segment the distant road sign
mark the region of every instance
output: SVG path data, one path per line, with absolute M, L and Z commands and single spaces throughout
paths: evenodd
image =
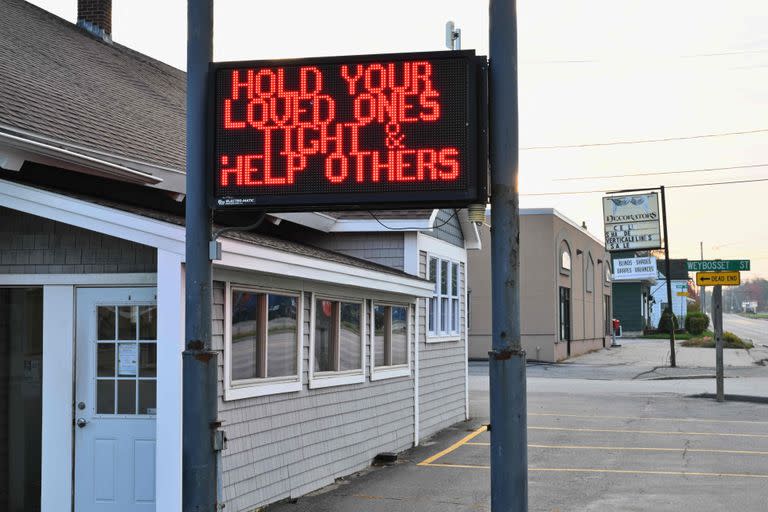
M 736 286 L 740 285 L 740 272 L 736 271 L 731 272 L 697 272 L 696 277 L 697 286 L 714 286 L 718 285 L 723 286 Z
M 687 270 L 692 272 L 705 271 L 750 271 L 750 260 L 687 260 Z
M 687 293 L 689 292 L 682 291 L 684 292 L 677 292 L 677 296 L 682 297 L 690 295 Z

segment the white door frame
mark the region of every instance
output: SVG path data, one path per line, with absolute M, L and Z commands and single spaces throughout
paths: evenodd
M 72 505 L 74 484 L 73 479 L 74 446 L 73 441 L 74 409 L 73 405 L 75 330 L 75 287 L 120 287 L 142 285 L 155 285 L 157 290 L 158 322 L 158 339 L 166 342 L 158 344 L 158 360 L 156 436 L 156 510 L 181 512 L 182 378 L 181 353 L 183 349 L 183 277 L 182 255 L 159 249 L 157 255 L 157 274 L 50 274 L 0 275 L 0 286 L 43 286 L 43 382 L 41 504 L 41 512 L 61 512 L 65 503 Z

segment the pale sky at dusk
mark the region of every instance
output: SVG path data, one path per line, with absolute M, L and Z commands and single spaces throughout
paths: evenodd
M 707 0 L 519 0 L 518 8 L 520 75 L 520 148 L 643 140 L 762 130 L 758 133 L 650 143 L 551 149 L 522 149 L 520 155 L 521 194 L 629 188 L 768 178 L 768 8 L 766 0 L 732 0 L 726 3 Z M 488 55 L 488 5 L 486 1 L 413 1 L 366 2 L 341 0 L 260 2 L 241 0 L 219 0 L 216 4 L 214 51 L 216 61 L 412 51 L 444 50 L 444 23 L 452 19 L 462 30 L 462 47 Z M 699 241 L 703 241 L 706 258 L 751 258 L 753 271 L 741 277 L 768 276 L 768 181 L 745 184 L 667 190 L 671 257 L 699 258 Z M 186 0 L 113 0 L 113 36 L 116 41 L 181 69 L 186 65 Z M 578 195 L 522 196 L 521 207 L 555 207 L 578 223 L 586 221 L 590 231 L 602 239 L 601 193 Z M 557 179 L 755 165 L 763 167 L 641 177 L 561 181 Z M 76 15 L 76 0 L 33 0 L 38 5 L 74 22 Z

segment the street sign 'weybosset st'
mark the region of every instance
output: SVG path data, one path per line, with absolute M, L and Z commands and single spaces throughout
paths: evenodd
M 750 264 L 750 260 L 687 260 L 687 270 L 692 272 L 693 271 L 749 271 L 751 266 Z
M 464 206 L 487 201 L 487 114 L 486 59 L 468 51 L 302 59 L 286 61 L 257 61 L 213 64 L 211 69 L 212 111 L 212 209 L 261 209 L 291 211 L 354 208 L 396 208 Z

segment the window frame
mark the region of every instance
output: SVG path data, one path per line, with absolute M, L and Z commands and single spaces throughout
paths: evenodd
M 412 303 L 402 303 L 386 301 L 372 300 L 369 315 L 370 328 L 369 332 L 370 340 L 370 369 L 371 367 L 370 377 L 371 381 L 402 377 L 411 377 L 412 345 L 411 340 L 413 331 L 412 324 Z M 376 306 L 395 307 L 405 307 L 407 316 L 406 335 L 406 347 L 407 363 L 398 365 L 380 366 L 375 366 L 375 356 L 376 352 L 375 345 L 375 310 Z
M 558 249 L 558 265 L 559 273 L 563 275 L 570 276 L 572 271 L 573 263 L 572 254 L 570 246 L 566 240 L 561 240 Z M 570 267 L 566 268 L 563 264 L 563 254 L 567 252 Z
M 584 279 L 585 279 L 585 291 L 588 293 L 593 293 L 595 288 L 594 284 L 595 278 L 595 265 L 594 260 L 590 252 L 588 256 L 585 260 L 586 260 Z
M 461 261 L 456 260 L 427 252 L 426 271 L 426 279 L 431 280 L 430 273 L 430 263 L 431 259 L 437 260 L 437 275 L 435 279 L 435 288 L 432 295 L 426 298 L 426 333 L 427 343 L 434 343 L 460 341 L 462 337 L 461 326 L 461 310 L 463 301 L 462 294 L 462 280 Z M 441 318 L 443 299 L 447 299 L 449 304 L 449 327 L 447 331 L 440 330 L 438 324 Z M 447 280 L 448 294 L 443 294 L 440 288 L 442 273 L 442 262 L 448 263 L 449 273 Z M 430 330 L 431 313 L 430 300 L 436 301 L 435 330 Z M 456 295 L 451 294 L 453 269 L 455 265 L 457 272 Z M 452 312 L 454 299 L 458 301 L 458 309 L 454 324 Z
M 571 322 L 572 318 L 571 311 L 572 301 L 570 288 L 566 286 L 559 286 L 558 291 L 558 342 L 566 342 L 571 341 Z M 564 318 L 563 311 L 563 290 L 567 290 L 567 313 L 566 318 Z M 564 336 L 564 330 L 567 330 Z
M 303 292 L 298 290 L 266 287 L 227 281 L 225 285 L 224 324 L 224 401 L 229 401 L 261 396 L 294 392 L 302 390 L 302 350 L 304 334 L 303 329 L 304 317 L 303 313 L 304 303 Z M 232 293 L 235 290 L 295 297 L 297 301 L 297 325 L 296 346 L 297 374 L 293 376 L 244 379 L 233 381 L 232 376 Z
M 610 287 L 612 282 L 612 271 L 610 262 L 606 260 L 604 260 L 604 279 L 603 277 L 605 287 Z
M 309 389 L 314 389 L 337 386 L 364 383 L 366 371 L 366 332 L 365 328 L 366 320 L 366 300 L 362 298 L 312 292 L 311 297 L 309 331 L 310 329 L 309 360 Z M 316 304 L 318 300 L 327 300 L 340 303 L 352 303 L 360 305 L 360 336 L 361 350 L 360 369 L 348 370 L 315 372 L 315 338 Z M 340 343 L 338 338 L 335 343 Z

